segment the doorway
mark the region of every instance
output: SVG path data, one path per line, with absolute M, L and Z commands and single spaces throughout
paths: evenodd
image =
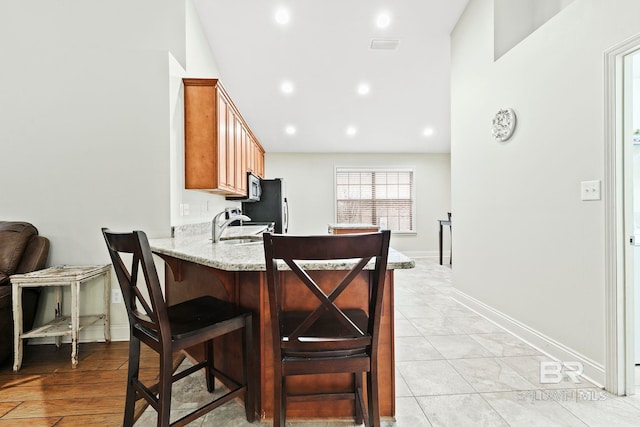
M 620 395 L 636 394 L 636 382 L 640 385 L 640 377 L 636 380 L 636 355 L 640 365 L 640 323 L 636 328 L 636 320 L 640 320 L 640 131 L 635 135 L 640 126 L 640 33 L 605 52 L 605 115 L 604 119 L 605 143 L 605 291 L 605 308 L 607 327 L 605 357 L 605 388 L 612 393 Z M 639 302 L 636 308 L 636 295 Z

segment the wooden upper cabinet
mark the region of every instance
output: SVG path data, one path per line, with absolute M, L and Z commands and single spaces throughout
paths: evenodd
M 229 195 L 247 195 L 246 171 L 250 171 L 263 178 L 264 173 L 264 150 L 253 134 L 219 81 L 215 79 L 183 79 L 184 87 L 185 119 L 185 188 L 204 190 Z
M 251 134 L 248 142 L 249 150 L 249 154 L 248 154 L 251 158 L 249 161 L 249 167 L 252 172 L 260 177 L 264 177 L 264 160 L 265 154 L 264 150 L 257 140 Z

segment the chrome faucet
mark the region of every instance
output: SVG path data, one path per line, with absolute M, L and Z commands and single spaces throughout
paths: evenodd
M 226 210 L 219 213 L 213 218 L 212 223 L 212 241 L 215 243 L 219 242 L 223 231 L 232 223 L 238 220 L 249 221 L 252 219 L 247 216 L 241 214 L 232 216 L 221 223 L 223 224 L 218 224 L 220 217 L 225 214 Z

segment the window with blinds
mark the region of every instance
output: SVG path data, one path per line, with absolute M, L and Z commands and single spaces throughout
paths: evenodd
M 398 232 L 414 232 L 413 170 L 408 169 L 396 170 L 387 169 L 381 170 L 336 168 L 336 222 L 341 223 L 364 223 L 378 225 L 382 229 L 388 229 Z

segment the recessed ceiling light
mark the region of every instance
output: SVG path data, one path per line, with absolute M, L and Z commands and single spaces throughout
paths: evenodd
M 292 82 L 288 81 L 283 81 L 280 86 L 281 92 L 288 95 L 288 94 L 292 94 L 294 90 L 294 86 Z
M 367 95 L 370 91 L 370 86 L 368 83 L 362 82 L 357 87 L 357 93 L 360 95 Z
M 290 14 L 288 10 L 283 8 L 280 9 L 275 12 L 275 19 L 278 24 L 282 25 L 286 25 L 290 20 Z
M 285 133 L 288 135 L 295 135 L 296 131 L 296 130 L 295 126 L 291 125 L 287 125 L 285 128 Z
M 357 128 L 354 126 L 348 126 L 346 130 L 347 137 L 348 136 L 355 136 L 357 132 Z
M 389 14 L 385 12 L 380 12 L 382 13 L 379 13 L 376 19 L 376 26 L 381 29 L 385 29 L 386 28 L 390 25 L 391 19 Z
M 431 136 L 435 133 L 434 132 L 433 128 L 425 128 L 423 131 L 423 135 L 426 137 Z

